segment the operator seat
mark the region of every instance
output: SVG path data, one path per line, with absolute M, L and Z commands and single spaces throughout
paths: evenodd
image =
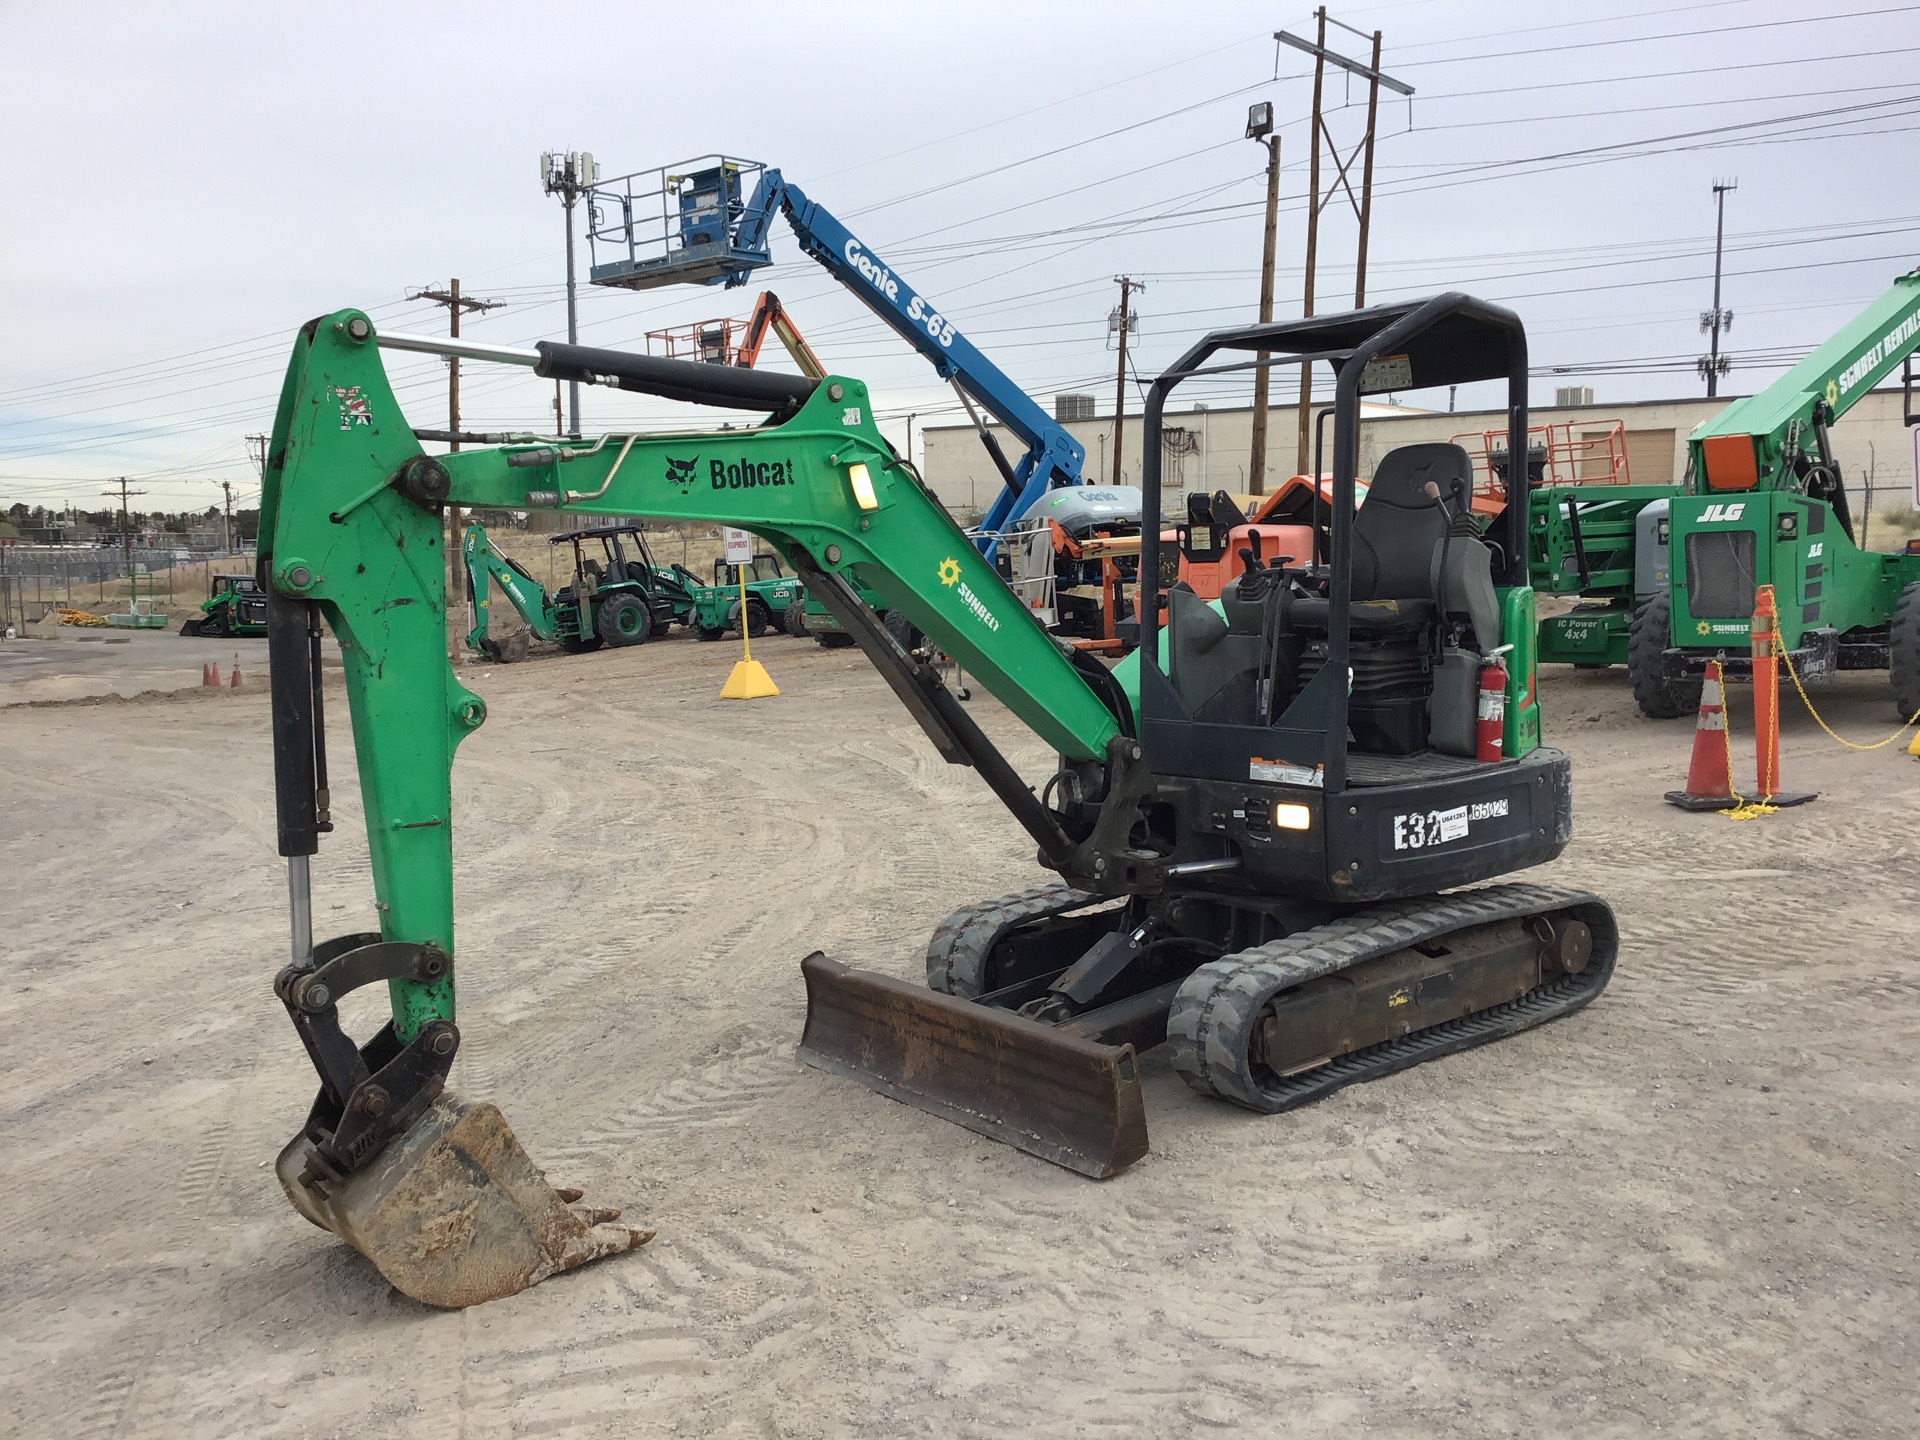
M 1354 517 L 1349 622 L 1355 635 L 1384 635 L 1425 627 L 1436 619 L 1449 529 L 1449 518 L 1425 491 L 1427 483 L 1435 483 L 1456 514 L 1463 512 L 1471 489 L 1471 461 L 1464 448 L 1445 442 L 1398 447 L 1381 459 L 1365 497 Z M 1330 620 L 1330 601 L 1324 596 L 1298 598 L 1291 610 L 1295 626 L 1325 632 Z
M 1491 554 L 1469 516 L 1472 464 L 1464 448 L 1444 442 L 1399 447 L 1383 457 L 1353 522 L 1349 622 L 1349 661 L 1353 675 L 1348 710 L 1353 737 L 1363 750 L 1405 755 L 1427 748 L 1435 661 L 1456 653 L 1463 670 L 1500 643 L 1501 625 L 1491 574 Z M 1330 626 L 1331 602 L 1326 596 L 1306 595 L 1292 601 L 1287 619 L 1297 632 L 1325 637 Z M 1459 651 L 1449 651 L 1447 626 L 1463 620 L 1472 632 Z M 1459 728 L 1452 686 L 1443 723 L 1434 733 L 1451 737 Z M 1447 503 L 1444 509 L 1426 490 L 1431 483 Z M 1313 656 L 1315 665 L 1325 657 L 1324 642 Z

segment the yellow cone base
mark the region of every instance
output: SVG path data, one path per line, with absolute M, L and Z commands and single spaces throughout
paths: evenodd
M 774 697 L 780 693 L 764 665 L 755 660 L 747 659 L 736 663 L 722 689 L 721 698 L 743 700 Z

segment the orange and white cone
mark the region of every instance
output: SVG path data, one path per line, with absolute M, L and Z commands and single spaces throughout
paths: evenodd
M 202 687 L 220 688 L 220 683 L 217 670 L 217 665 L 213 662 L 203 662 Z
M 1691 760 L 1685 791 L 1666 792 L 1665 800 L 1688 811 L 1717 811 L 1737 808 L 1744 802 L 1733 789 L 1729 765 L 1730 751 L 1726 731 L 1725 697 L 1721 663 L 1717 659 L 1706 663 Z
M 243 684 L 243 679 L 236 652 L 228 688 L 241 688 Z

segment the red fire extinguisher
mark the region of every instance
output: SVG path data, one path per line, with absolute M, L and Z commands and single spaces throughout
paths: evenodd
M 1499 761 L 1503 754 L 1508 676 L 1502 656 L 1513 646 L 1506 645 L 1497 648 L 1487 656 L 1479 673 L 1476 744 L 1476 759 L 1486 762 Z

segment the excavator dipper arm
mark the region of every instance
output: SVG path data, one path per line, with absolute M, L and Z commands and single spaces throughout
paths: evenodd
M 442 1090 L 459 1043 L 454 982 L 462 957 L 453 926 L 451 764 L 459 743 L 486 720 L 486 702 L 457 679 L 445 657 L 446 590 L 442 508 L 446 503 L 723 523 L 752 529 L 786 555 L 862 644 L 950 762 L 974 764 L 1034 838 L 1044 861 L 1090 890 L 1123 867 L 1129 815 L 1147 785 L 1125 698 L 1100 685 L 1035 622 L 875 428 L 865 385 L 842 377 L 808 380 L 554 345 L 514 353 L 461 344 L 461 353 L 533 366 L 537 373 L 774 414 L 760 428 L 545 443 L 426 456 L 397 407 L 379 348 L 429 349 L 433 341 L 377 336 L 364 313 L 342 310 L 302 329 L 283 387 L 263 484 L 261 578 L 269 593 L 279 845 L 289 864 L 294 955 L 275 983 L 322 1079 L 309 1121 L 282 1153 L 277 1171 L 297 1209 L 363 1251 L 396 1287 L 430 1304 L 463 1305 L 514 1292 L 554 1272 L 643 1242 L 642 1233 L 547 1186 L 492 1106 L 461 1104 Z M 323 623 L 340 642 L 381 928 L 314 943 L 307 900 L 309 860 L 328 821 L 318 644 Z M 1045 806 L 948 694 L 924 659 L 900 650 L 840 576 L 850 567 L 1057 750 L 1101 811 L 1069 819 Z M 384 979 L 393 1021 L 358 1048 L 338 1027 L 338 995 Z
M 496 584 L 536 637 L 552 641 L 556 632 L 553 604 L 543 587 L 510 557 L 501 552 L 480 524 L 469 524 L 462 534 L 462 547 L 466 566 L 468 595 L 473 607 L 473 617 L 467 638 L 469 649 L 484 651 L 489 637 L 490 588 Z

